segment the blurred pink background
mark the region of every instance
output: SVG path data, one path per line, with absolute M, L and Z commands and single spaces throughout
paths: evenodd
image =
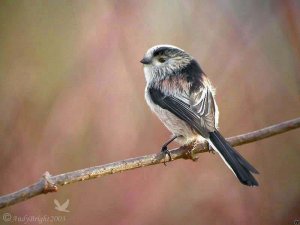
M 144 98 L 144 75 L 139 61 L 147 49 L 157 44 L 172 44 L 184 49 L 196 58 L 217 89 L 217 100 L 220 111 L 220 129 L 226 137 L 237 135 L 297 117 L 300 111 L 300 1 L 240 1 L 234 0 L 190 1 L 11 1 L 6 0 L 0 3 L 0 172 L 1 179 L 0 196 L 14 191 L 36 182 L 46 170 L 53 175 L 128 158 L 157 152 L 170 134 L 146 105 Z M 300 129 L 237 148 L 261 173 L 257 178 L 260 184 L 259 188 L 251 188 L 241 185 L 218 156 L 211 154 L 202 154 L 197 162 L 181 160 L 171 163 L 166 167 L 158 165 L 61 187 L 57 193 L 39 196 L 11 207 L 0 210 L 0 223 L 5 224 L 1 215 L 8 212 L 17 216 L 64 215 L 67 221 L 50 224 L 252 224 L 293 224 L 295 219 L 300 219 L 300 143 L 299 139 Z M 69 214 L 54 210 L 54 198 L 62 203 L 70 199 Z

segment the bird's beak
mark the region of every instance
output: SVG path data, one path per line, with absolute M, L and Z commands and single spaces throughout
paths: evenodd
M 151 63 L 151 59 L 144 57 L 140 62 L 143 64 L 150 64 Z

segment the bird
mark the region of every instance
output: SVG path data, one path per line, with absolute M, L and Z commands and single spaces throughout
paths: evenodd
M 252 174 L 260 174 L 257 170 L 238 152 L 229 144 L 219 131 L 218 125 L 219 113 L 215 98 L 215 89 L 197 61 L 189 54 L 182 49 L 176 46 L 164 44 L 154 46 L 148 49 L 140 62 L 142 63 L 146 82 L 145 93 L 145 98 L 148 105 L 166 127 L 172 134 L 172 138 L 162 145 L 161 151 L 172 160 L 170 151 L 167 146 L 175 140 L 178 143 L 185 146 L 197 143 L 202 143 L 206 141 L 211 148 L 218 153 L 229 168 L 242 184 L 249 186 L 258 186 L 259 184 Z

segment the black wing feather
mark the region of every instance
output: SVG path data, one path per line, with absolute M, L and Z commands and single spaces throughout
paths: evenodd
M 208 137 L 208 131 L 202 126 L 200 116 L 190 108 L 190 105 L 175 97 L 170 95 L 166 95 L 163 93 L 158 89 L 154 88 L 150 88 L 149 91 L 151 98 L 154 103 L 167 110 L 171 112 L 184 121 L 201 135 L 204 137 Z

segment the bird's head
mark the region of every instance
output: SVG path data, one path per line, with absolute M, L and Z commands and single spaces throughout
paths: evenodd
M 146 77 L 147 82 L 153 77 L 162 78 L 169 76 L 178 74 L 181 70 L 190 64 L 193 59 L 190 55 L 183 50 L 175 46 L 169 45 L 157 45 L 150 48 L 145 54 L 143 58 L 140 62 L 144 64 L 144 70 Z

